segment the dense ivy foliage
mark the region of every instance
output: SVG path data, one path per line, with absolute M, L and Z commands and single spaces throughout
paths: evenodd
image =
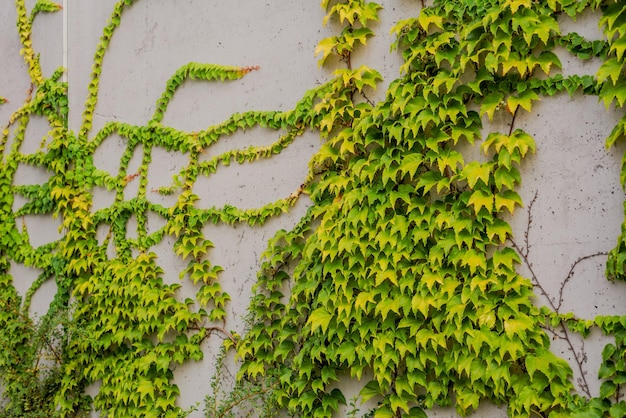
M 170 101 L 185 80 L 221 81 L 240 78 L 259 68 L 196 63 L 184 65 L 168 80 L 151 119 L 142 127 L 115 121 L 92 133 L 103 62 L 108 45 L 132 0 L 117 2 L 96 50 L 81 126 L 77 133 L 68 128 L 67 86 L 61 68 L 48 77 L 43 74 L 30 37 L 37 14 L 60 9 L 48 0 L 38 0 L 29 13 L 25 0 L 16 0 L 17 28 L 33 89 L 2 130 L 0 172 L 0 320 L 0 383 L 4 389 L 2 411 L 5 416 L 78 416 L 94 408 L 106 416 L 180 416 L 173 367 L 204 357 L 200 344 L 214 333 L 223 334 L 227 349 L 236 349 L 242 361 L 240 378 L 246 383 L 227 397 L 237 404 L 253 393 L 296 416 L 329 416 L 347 401 L 338 386 L 348 376 L 362 381 L 361 400 L 376 400 L 375 417 L 424 416 L 431 407 L 454 405 L 461 415 L 475 410 L 484 399 L 507 406 L 510 416 L 624 416 L 626 408 L 619 391 L 626 375 L 626 317 L 585 319 L 533 304 L 533 283 L 515 270 L 521 256 L 510 244 L 511 228 L 504 218 L 523 203 L 515 188 L 521 183 L 520 163 L 536 150 L 534 138 L 514 125 L 517 113 L 531 110 L 536 100 L 562 93 L 596 95 L 607 105 L 625 105 L 624 66 L 626 3 L 618 1 L 447 0 L 420 9 L 394 27 L 395 47 L 403 56 L 402 76 L 391 83 L 384 100 L 374 104 L 367 96 L 380 80 L 380 74 L 367 66 L 352 68 L 352 52 L 367 43 L 382 6 L 365 0 L 321 1 L 328 14 L 324 22 L 341 25 L 340 33 L 319 42 L 320 65 L 343 65 L 331 80 L 307 92 L 291 111 L 246 111 L 199 132 L 184 132 L 161 123 Z M 208 177 L 222 166 L 276 156 L 308 130 L 318 131 L 327 142 L 313 159 L 304 185 L 286 198 L 257 209 L 200 208 L 193 186 L 200 176 Z M 280 232 L 269 242 L 250 309 L 250 328 L 243 338 L 223 328 L 229 297 L 218 282 L 221 269 L 207 258 L 213 243 L 203 232 L 205 224 L 260 224 L 289 210 L 303 193 L 314 203 L 293 230 Z M 577 395 L 569 364 L 552 353 L 546 329 L 557 328 L 586 335 L 593 326 L 616 339 L 605 347 L 599 377 L 604 380 L 599 397 Z M 171 207 L 152 202 L 148 192 L 149 169 L 155 148 L 182 153 L 188 161 L 171 183 L 157 192 L 177 196 Z M 268 146 L 229 151 L 203 159 L 206 148 L 224 137 L 256 125 L 277 131 L 277 141 Z M 174 253 L 188 264 L 179 275 L 196 286 L 195 297 L 180 301 L 178 284 L 169 284 L 153 248 L 172 236 Z M 60 217 L 62 236 L 52 243 L 34 248 L 20 217 L 36 214 Z M 575 18 L 588 10 L 598 12 L 605 39 L 593 41 L 560 31 L 560 16 Z M 604 60 L 596 76 L 562 76 L 555 48 L 564 48 L 579 58 Z M 93 154 L 113 134 L 126 141 L 117 174 L 96 169 Z M 55 281 L 58 291 L 48 313 L 37 322 L 28 315 L 31 297 L 45 281 Z M 17 293 L 10 270 L 14 262 L 41 270 L 41 275 L 23 298 Z M 51 127 L 37 152 L 23 154 L 21 147 L 33 119 L 42 117 Z M 40 185 L 14 185 L 19 164 L 46 169 L 51 177 Z M 608 278 L 624 280 L 625 232 L 607 262 Z M 505 113 L 512 119 L 508 131 L 484 133 L 483 121 Z M 93 209 L 92 193 L 97 186 L 115 192 L 115 200 L 109 207 Z M 485 157 L 479 161 L 465 161 L 461 146 L 479 146 Z M 606 140 L 609 147 L 624 137 L 626 115 Z M 208 398 L 221 415 L 233 409 L 215 397 Z M 162 217 L 164 226 L 154 231 L 146 226 L 150 217 Z M 142 156 L 138 171 L 130 172 L 130 160 L 137 152 Z M 139 183 L 135 197 L 126 193 L 129 182 Z M 95 397 L 85 395 L 87 386 L 99 383 Z M 28 202 L 15 209 L 16 194 Z M 621 181 L 626 184 L 626 156 Z
M 532 305 L 533 285 L 515 271 L 521 258 L 507 242 L 512 230 L 502 216 L 523 203 L 514 188 L 521 182 L 520 161 L 536 150 L 533 138 L 513 124 L 518 111 L 530 111 L 535 100 L 562 92 L 596 94 L 607 104 L 623 105 L 621 30 L 617 28 L 625 7 L 624 3 L 523 1 L 441 2 L 395 25 L 396 47 L 404 55 L 403 77 L 391 83 L 385 100 L 373 106 L 353 103 L 348 119 L 313 160 L 312 171 L 319 174 L 307 189 L 315 203 L 307 219 L 293 231 L 280 233 L 271 243 L 253 305 L 257 320 L 238 350 L 245 360 L 241 373 L 254 378 L 279 368 L 281 385 L 274 395 L 294 413 L 326 417 L 345 400 L 336 383 L 346 374 L 356 379 L 372 376 L 360 392 L 362 399 L 379 399 L 375 417 L 422 416 L 431 407 L 453 405 L 461 415 L 476 409 L 484 398 L 507 406 L 510 416 L 579 416 L 624 415 L 625 402 L 610 403 L 619 392 L 622 349 L 621 318 L 597 318 L 603 331 L 616 334 L 617 345 L 607 345 L 601 378 L 607 378 L 599 399 L 588 400 L 575 395 L 570 366 L 549 351 L 550 340 L 542 327 L 565 325 L 586 335 L 593 323 Z M 350 39 L 341 37 L 377 7 L 350 0 L 328 8 L 348 25 L 341 36 L 320 42 L 323 63 L 332 53 L 347 61 Z M 558 18 L 564 13 L 572 18 L 589 9 L 600 10 L 607 41 L 588 41 L 576 34 L 561 35 Z M 554 50 L 559 46 L 582 58 L 599 57 L 605 60 L 596 77 L 559 75 L 561 64 Z M 481 134 L 483 115 L 491 120 L 498 111 L 511 114 L 510 131 Z M 465 162 L 459 148 L 463 143 L 474 145 L 479 141 L 486 160 Z M 609 275 L 623 273 L 624 252 L 621 243 L 608 260 Z M 623 136 L 623 121 L 609 137 L 608 146 Z M 293 283 L 290 295 L 283 292 L 287 280 Z

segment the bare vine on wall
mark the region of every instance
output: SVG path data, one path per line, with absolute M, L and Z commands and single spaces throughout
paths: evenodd
M 572 335 L 573 331 L 568 328 L 567 319 L 574 318 L 561 310 L 564 300 L 564 292 L 568 284 L 573 277 L 579 264 L 594 258 L 607 256 L 608 252 L 597 252 L 577 258 L 571 265 L 567 274 L 559 283 L 557 294 L 552 296 L 541 283 L 540 279 L 542 275 L 536 273 L 532 262 L 530 237 L 533 223 L 533 207 L 537 199 L 538 193 L 536 191 L 527 206 L 527 219 L 526 226 L 523 232 L 523 239 L 521 244 L 511 237 L 507 239 L 520 256 L 523 264 L 530 274 L 530 278 L 533 284 L 555 315 L 553 320 L 542 327 L 550 334 L 552 338 L 562 340 L 566 345 L 573 358 L 578 371 L 577 382 L 579 391 L 589 398 L 593 398 L 587 379 L 589 372 L 585 366 L 588 360 L 584 340 L 580 339 L 575 341 Z

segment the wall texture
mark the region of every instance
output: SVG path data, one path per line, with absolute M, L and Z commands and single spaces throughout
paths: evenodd
M 219 83 L 188 80 L 178 89 L 165 114 L 163 124 L 185 131 L 198 131 L 226 120 L 233 113 L 255 110 L 289 110 L 310 89 L 332 78 L 331 70 L 319 67 L 314 53 L 317 43 L 333 31 L 321 24 L 324 12 L 316 1 L 271 1 L 141 0 L 129 8 L 111 42 L 103 64 L 98 104 L 95 110 L 92 137 L 110 121 L 144 126 L 150 119 L 168 78 L 179 68 L 189 62 L 261 67 L 242 79 Z M 584 318 L 622 313 L 626 287 L 604 279 L 605 253 L 614 247 L 622 225 L 624 194 L 619 182 L 622 148 L 605 149 L 604 141 L 622 113 L 614 108 L 607 109 L 596 97 L 562 94 L 537 102 L 530 112 L 521 112 L 515 124 L 536 138 L 537 151 L 523 162 L 520 194 L 526 205 L 510 217 L 516 244 L 529 262 L 519 268 L 526 277 L 534 277 L 542 286 L 536 289 L 538 306 L 562 298 L 562 308 Z M 115 2 L 111 0 L 64 1 L 62 13 L 43 14 L 34 25 L 33 39 L 45 76 L 64 65 L 69 86 L 69 128 L 79 130 L 96 46 Z M 221 167 L 213 176 L 200 178 L 193 187 L 202 208 L 233 206 L 244 209 L 257 208 L 295 193 L 308 173 L 308 161 L 324 143 L 317 132 L 307 132 L 278 155 L 268 159 Z M 295 225 L 310 203 L 304 195 L 289 212 L 273 218 L 261 226 L 219 224 L 206 227 L 203 233 L 216 245 L 210 252 L 211 263 L 224 267 L 218 278 L 224 290 L 230 294 L 225 328 L 245 334 L 244 320 L 263 249 L 277 230 Z M 381 100 L 389 83 L 399 76 L 400 56 L 388 49 L 393 39 L 389 30 L 397 21 L 416 14 L 421 6 L 414 0 L 385 0 L 373 38 L 353 57 L 353 68 L 363 63 L 381 72 L 384 80 L 370 99 Z M 0 9 L 0 94 L 9 101 L 0 107 L 0 122 L 4 124 L 21 104 L 30 85 L 15 28 L 16 15 L 12 2 L 4 2 Z M 210 384 L 221 339 L 213 337 L 203 344 L 205 359 L 176 367 L 173 378 L 181 391 L 178 403 L 186 409 L 202 401 L 211 390 Z M 584 372 L 594 395 L 600 390 L 596 374 L 606 340 L 597 331 L 585 340 L 574 341 L 575 352 L 556 338 L 552 350 L 572 363 L 575 380 Z M 148 191 L 167 186 L 187 162 L 187 155 L 155 147 L 148 173 Z M 207 150 L 211 155 L 274 142 L 279 137 L 275 130 L 256 127 L 224 138 Z M 187 264 L 173 253 L 174 238 L 167 238 L 155 248 L 167 282 L 183 284 L 179 297 L 194 296 L 194 286 L 177 277 Z M 60 238 L 62 221 L 49 216 L 29 215 L 23 218 L 34 248 Z M 98 169 L 116 175 L 126 146 L 124 137 L 112 134 L 95 150 L 94 163 Z M 574 22 L 563 16 L 562 26 L 592 38 L 599 38 L 597 15 L 589 14 Z M 24 295 L 40 273 L 15 261 L 10 270 L 19 293 Z M 55 283 L 49 280 L 34 293 L 31 314 L 44 315 L 56 291 Z M 600 62 L 582 62 L 562 51 L 563 74 L 595 74 Z M 18 167 L 15 184 L 44 184 L 50 173 L 26 164 Z M 35 152 L 47 129 L 44 121 L 33 121 L 21 150 Z M 94 210 L 108 207 L 115 201 L 116 193 L 97 186 L 93 191 Z M 505 408 L 482 405 L 477 417 L 505 417 Z M 177 197 L 148 192 L 150 199 L 165 206 L 172 205 Z M 485 130 L 507 129 L 508 120 L 495 118 L 491 123 L 485 117 Z M 127 173 L 134 173 L 141 163 L 141 152 L 132 156 Z M 123 193 L 129 198 L 137 194 L 138 183 L 129 182 Z M 485 158 L 470 146 L 465 150 L 466 160 Z M 156 216 L 148 217 L 148 228 L 158 229 L 163 222 Z M 453 410 L 433 410 L 432 417 L 457 416 Z M 582 370 L 575 366 L 574 356 L 585 356 Z M 358 383 L 347 383 L 346 393 L 358 391 Z M 131 236 L 138 220 L 131 217 L 128 229 Z M 98 383 L 87 388 L 93 394 L 98 393 Z M 107 231 L 101 229 L 99 239 L 105 239 Z M 230 374 L 236 372 L 229 359 Z M 15 207 L 24 202 L 17 197 Z

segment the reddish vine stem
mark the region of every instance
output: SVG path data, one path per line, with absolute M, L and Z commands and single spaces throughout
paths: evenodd
M 536 191 L 528 206 L 528 216 L 527 221 L 526 228 L 524 232 L 524 242 L 525 244 L 524 253 L 527 257 L 530 250 L 531 245 L 529 239 L 531 226 L 533 221 L 531 216 L 533 207 L 537 199 L 538 194 Z
M 231 334 L 226 330 L 222 327 L 216 326 L 213 326 L 204 328 L 207 330 L 207 336 L 209 336 L 214 333 L 218 332 L 222 334 L 228 338 L 233 344 L 236 344 L 237 342 Z
M 207 333 L 203 339 L 205 339 L 209 337 L 216 332 L 222 334 L 234 344 L 237 344 L 237 342 L 233 336 L 224 327 L 218 326 L 209 326 L 205 327 L 201 326 L 190 326 L 189 329 L 192 330 L 200 330 L 204 329 Z
M 516 116 L 517 116 L 519 108 L 519 105 L 515 110 L 512 115 L 512 119 L 510 124 L 509 131 L 508 135 L 510 136 L 512 133 L 514 128 Z
M 566 342 L 569 350 L 573 355 L 581 377 L 580 376 L 579 384 L 582 391 L 590 398 L 591 394 L 588 383 L 586 379 L 583 364 L 586 360 L 586 355 L 579 356 L 570 337 L 567 327 L 561 319 L 559 324 L 562 334 L 557 333 L 556 330 L 549 328 L 543 328 L 552 332 L 552 335 Z M 527 254 L 523 254 L 520 247 L 511 239 L 509 240 L 514 248 L 522 258 L 530 273 L 533 285 L 538 288 L 540 292 L 546 299 L 553 311 L 557 314 L 560 314 L 555 303 L 544 288 L 539 281 L 537 276 L 534 271 L 530 262 Z
M 571 265 L 567 275 L 560 285 L 558 292 L 558 299 L 551 297 L 539 280 L 529 256 L 531 247 L 529 238 L 532 222 L 532 210 L 537 198 L 537 193 L 535 193 L 528 207 L 528 218 L 526 228 L 524 232 L 524 247 L 519 246 L 512 238 L 508 238 L 510 243 L 522 259 L 522 261 L 529 271 L 533 285 L 546 300 L 553 312 L 559 315 L 564 301 L 563 296 L 565 288 L 574 275 L 576 269 L 581 262 L 600 256 L 606 256 L 607 252 L 599 252 L 580 257 Z M 592 398 L 583 365 L 587 360 L 583 341 L 580 351 L 577 351 L 570 337 L 567 325 L 561 319 L 558 326 L 560 332 L 553 327 L 541 327 L 554 337 L 565 341 L 576 362 L 580 375 L 578 382 L 581 389 L 588 397 Z M 514 119 L 511 124 L 511 130 L 512 132 Z
M 578 258 L 572 265 L 565 280 L 562 283 L 559 290 L 559 298 L 558 303 L 556 307 L 557 312 L 561 307 L 563 302 L 564 302 L 563 298 L 563 294 L 565 287 L 574 275 L 574 271 L 578 264 L 584 261 L 595 257 L 602 256 L 606 256 L 609 254 L 606 252 L 599 252 L 592 254 Z
M 559 291 L 559 301 L 558 306 L 542 285 L 537 276 L 528 257 L 516 243 L 512 239 L 508 239 L 513 247 L 522 258 L 522 260 L 530 272 L 531 279 L 533 284 L 540 292 L 548 302 L 553 311 L 558 315 L 562 300 L 565 286 L 573 274 L 574 268 L 582 261 L 600 255 L 600 253 L 582 257 L 574 262 L 567 277 L 561 284 Z M 573 354 L 580 376 L 578 383 L 581 389 L 587 396 L 591 398 L 591 391 L 585 375 L 585 371 L 583 365 L 587 360 L 584 348 L 584 342 L 580 355 L 572 341 L 566 324 L 561 319 L 559 326 L 561 333 L 550 327 L 541 327 L 549 332 L 556 338 L 563 340 L 567 344 L 569 351 Z

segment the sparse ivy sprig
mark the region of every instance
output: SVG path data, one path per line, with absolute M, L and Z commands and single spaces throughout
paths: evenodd
M 49 13 L 58 11 L 62 9 L 62 5 L 49 0 L 37 0 L 34 6 L 31 10 L 30 19 L 30 23 L 32 24 L 37 14 L 42 12 Z
M 161 122 L 168 105 L 176 90 L 186 79 L 198 79 L 207 81 L 214 80 L 224 81 L 237 79 L 252 71 L 260 69 L 258 66 L 238 67 L 229 67 L 210 64 L 195 63 L 191 62 L 178 69 L 171 78 L 167 81 L 165 89 L 161 97 L 157 102 L 156 108 L 153 116 L 152 121 L 157 122 Z
M 98 98 L 100 77 L 102 72 L 102 66 L 105 54 L 116 28 L 120 25 L 123 11 L 133 3 L 133 0 L 120 0 L 115 5 L 110 18 L 103 32 L 95 52 L 88 90 L 88 96 L 85 102 L 83 114 L 83 119 L 78 136 L 85 141 L 91 129 L 93 122 L 93 116 Z
M 322 7 L 328 12 L 323 21 L 324 26 L 335 19 L 343 28 L 339 35 L 326 38 L 320 41 L 316 50 L 316 54 L 322 54 L 318 64 L 322 67 L 331 56 L 337 57 L 339 60 L 344 61 L 348 69 L 352 69 L 351 56 L 357 45 L 366 45 L 368 38 L 375 34 L 370 27 L 370 24 L 379 20 L 378 12 L 381 7 L 378 3 L 362 0 L 344 0 L 332 3 L 328 0 L 322 0 Z

